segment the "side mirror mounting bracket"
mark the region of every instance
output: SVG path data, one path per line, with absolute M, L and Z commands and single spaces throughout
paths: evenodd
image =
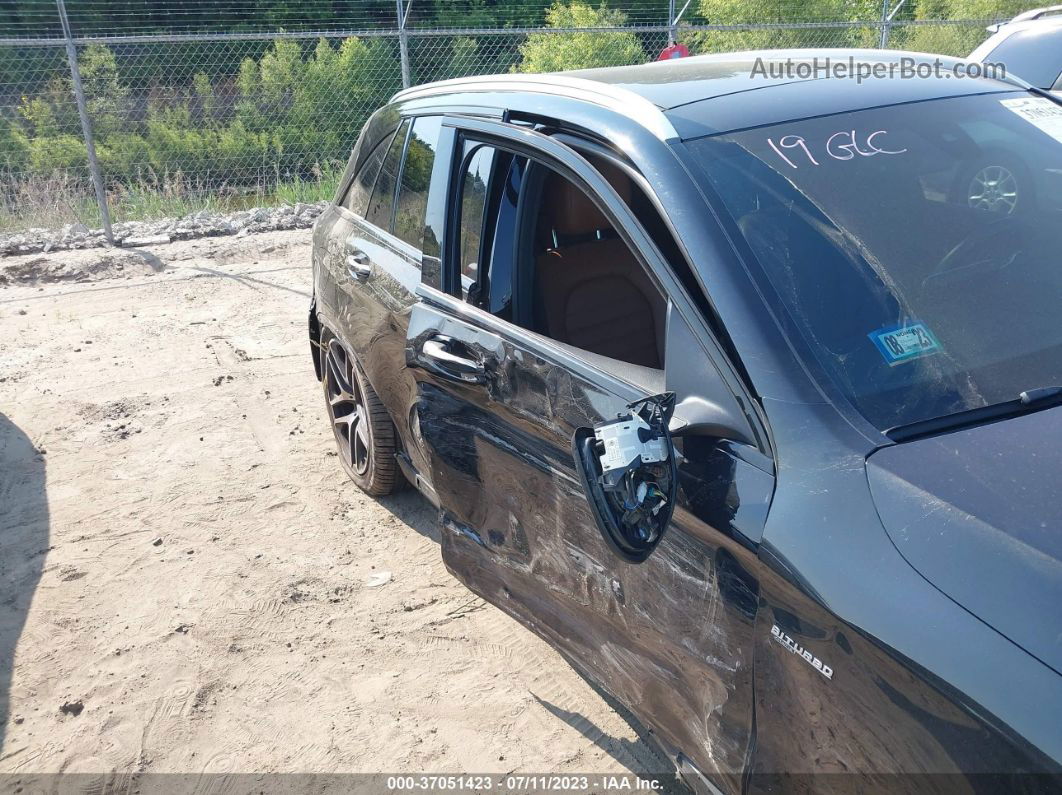
M 613 550 L 630 562 L 642 562 L 649 556 L 661 539 L 669 524 L 677 500 L 678 482 L 674 448 L 669 430 L 675 399 L 674 393 L 664 393 L 628 404 L 628 412 L 590 428 L 578 428 L 573 436 L 572 445 L 576 466 L 600 531 Z

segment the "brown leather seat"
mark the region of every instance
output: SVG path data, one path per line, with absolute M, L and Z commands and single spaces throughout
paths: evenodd
M 651 368 L 662 369 L 666 303 L 625 243 L 616 237 L 607 219 L 581 190 L 560 175 L 552 174 L 547 180 L 543 195 L 543 210 L 539 224 L 556 243 L 536 258 L 536 295 L 545 327 L 538 329 L 553 339 L 600 355 Z M 629 200 L 632 188 L 629 178 L 614 169 L 609 173 L 601 171 L 625 200 Z

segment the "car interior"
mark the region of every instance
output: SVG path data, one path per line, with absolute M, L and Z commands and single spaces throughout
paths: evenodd
M 535 234 L 534 277 L 534 330 L 553 339 L 595 354 L 654 369 L 663 369 L 666 302 L 633 253 L 594 202 L 582 190 L 556 172 L 549 173 L 543 185 Z M 598 163 L 599 170 L 629 205 L 634 190 L 631 179 L 614 167 Z
M 466 178 L 462 206 L 462 286 L 468 301 L 575 350 L 601 367 L 640 383 L 657 383 L 663 370 L 667 302 L 631 249 L 592 199 L 572 182 L 546 166 L 504 153 L 496 153 L 486 201 L 475 198 L 483 181 Z M 599 158 L 593 164 L 640 219 L 649 200 L 621 169 Z M 483 146 L 468 149 L 467 174 L 482 171 Z M 478 243 L 478 260 L 488 264 L 483 269 L 473 261 L 466 241 Z M 484 206 L 488 220 L 480 237 L 476 227 Z

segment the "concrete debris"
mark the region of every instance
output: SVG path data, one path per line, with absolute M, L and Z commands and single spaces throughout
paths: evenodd
M 205 210 L 181 217 L 155 220 L 122 222 L 112 226 L 117 245 L 131 247 L 157 245 L 174 241 L 216 236 L 237 235 L 311 227 L 329 202 L 301 203 L 273 208 L 255 208 L 227 214 Z M 90 229 L 82 223 L 72 223 L 59 229 L 31 228 L 16 234 L 0 236 L 0 257 L 66 250 L 102 247 L 107 245 L 102 229 Z

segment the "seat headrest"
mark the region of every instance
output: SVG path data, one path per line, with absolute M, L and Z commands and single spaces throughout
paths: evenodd
M 579 235 L 610 227 L 610 223 L 589 197 L 580 189 L 559 174 L 553 173 L 548 178 L 543 196 L 546 214 L 555 230 L 562 235 Z M 598 162 L 594 165 L 625 202 L 629 203 L 633 192 L 631 179 L 619 169 L 610 164 Z

